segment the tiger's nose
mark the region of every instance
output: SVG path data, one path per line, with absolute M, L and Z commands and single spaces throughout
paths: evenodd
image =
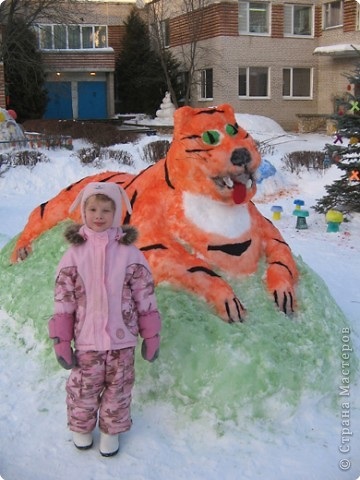
M 249 152 L 246 148 L 241 148 L 233 151 L 230 160 L 232 164 L 238 166 L 242 166 L 246 165 L 251 162 L 251 156 Z

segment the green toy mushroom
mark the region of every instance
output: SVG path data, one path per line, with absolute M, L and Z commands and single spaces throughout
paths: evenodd
M 343 215 L 340 211 L 332 209 L 326 213 L 325 219 L 326 217 L 327 227 L 327 232 L 339 232 L 339 229 L 340 225 L 343 221 Z
M 302 210 L 295 208 L 294 212 L 293 210 L 293 215 L 297 217 L 296 229 L 307 229 L 308 227 L 307 223 L 306 222 L 306 217 L 310 216 L 309 215 L 309 212 L 306 210 Z
M 281 218 L 281 214 L 283 211 L 283 210 L 282 206 L 277 205 L 273 205 L 271 208 L 271 210 L 273 213 L 272 217 L 274 221 L 275 220 L 280 220 Z

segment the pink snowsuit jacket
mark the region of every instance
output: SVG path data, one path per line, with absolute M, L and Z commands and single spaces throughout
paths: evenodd
M 74 320 L 74 331 L 75 349 L 81 351 L 102 351 L 122 349 L 136 346 L 138 333 L 144 338 L 151 338 L 160 333 L 161 320 L 157 307 L 154 289 L 154 283 L 149 266 L 142 252 L 132 243 L 136 240 L 137 232 L 133 227 L 112 228 L 100 233 L 94 232 L 85 226 L 73 225 L 67 229 L 65 236 L 72 244 L 62 258 L 58 266 L 55 285 L 55 295 L 54 320 L 60 320 L 65 316 L 72 315 Z

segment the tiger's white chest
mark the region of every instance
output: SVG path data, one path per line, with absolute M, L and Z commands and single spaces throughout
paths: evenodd
M 221 203 L 202 195 L 197 195 L 187 192 L 183 192 L 183 205 L 185 217 L 198 228 L 208 233 L 216 234 L 231 239 L 237 238 L 248 232 L 251 226 L 251 218 L 247 204 L 241 205 L 225 205 Z

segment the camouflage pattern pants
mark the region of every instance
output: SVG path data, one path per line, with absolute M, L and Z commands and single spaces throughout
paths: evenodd
M 105 433 L 113 435 L 129 430 L 131 426 L 131 416 L 130 411 L 131 395 L 135 377 L 134 368 L 134 347 L 125 349 L 102 352 L 91 351 L 87 352 L 76 352 L 78 365 L 72 371 L 66 384 L 68 424 L 70 430 L 83 433 L 91 432 L 95 427 L 99 416 L 99 429 Z

